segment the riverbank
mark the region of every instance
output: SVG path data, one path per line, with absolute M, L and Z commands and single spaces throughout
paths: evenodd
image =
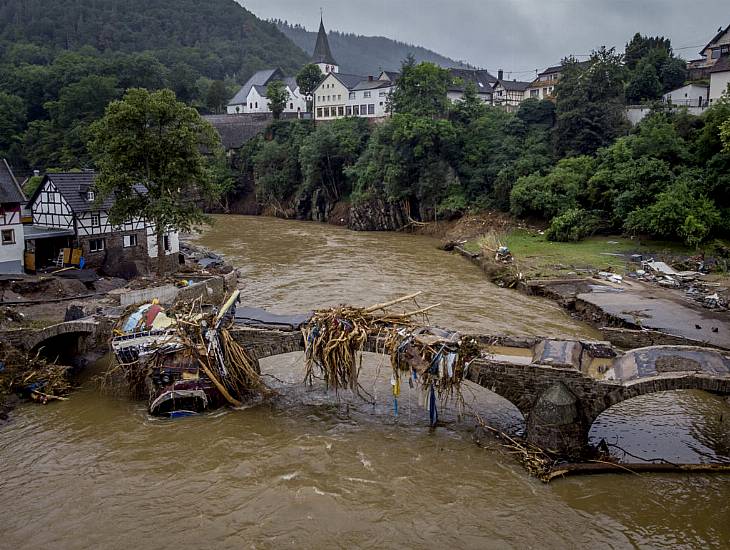
M 722 269 L 728 259 L 716 256 L 696 256 L 683 246 L 673 243 L 629 239 L 617 236 L 594 237 L 578 243 L 558 243 L 547 241 L 540 229 L 526 227 L 508 228 L 497 231 L 485 224 L 488 230 L 456 242 L 450 241 L 444 248 L 456 251 L 482 269 L 492 282 L 533 295 L 545 296 L 554 300 L 575 317 L 593 325 L 613 344 L 626 348 L 653 345 L 706 345 L 730 350 L 730 316 L 728 309 L 730 278 Z

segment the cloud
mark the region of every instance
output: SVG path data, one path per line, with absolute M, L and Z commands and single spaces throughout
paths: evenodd
M 324 9 L 325 23 L 328 29 L 367 35 L 380 35 L 429 48 L 447 56 L 495 71 L 498 67 L 511 72 L 515 78 L 527 78 L 532 71 L 557 63 L 567 55 L 584 55 L 603 45 L 616 47 L 621 50 L 634 33 L 668 36 L 681 55 L 689 59 L 697 56 L 698 50 L 713 36 L 719 25 L 730 25 L 730 13 L 725 0 L 706 0 L 696 9 L 683 0 L 322 0 L 317 4 L 293 0 L 238 0 L 248 9 L 263 18 L 280 18 L 315 30 L 319 22 L 319 5 Z M 718 19 L 718 14 L 725 14 L 725 19 Z

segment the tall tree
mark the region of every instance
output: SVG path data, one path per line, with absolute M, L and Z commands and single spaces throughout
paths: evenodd
M 312 98 L 314 91 L 317 87 L 323 78 L 322 72 L 318 66 L 314 64 L 306 64 L 296 76 L 296 81 L 302 95 L 304 95 L 307 99 L 307 111 L 311 112 L 313 103 Z
M 391 97 L 391 108 L 394 113 L 410 114 L 418 116 L 437 117 L 445 116 L 448 111 L 449 102 L 447 98 L 448 88 L 451 77 L 449 71 L 434 64 L 425 62 L 416 65 L 413 57 L 409 56 L 404 62 L 401 69 L 401 75 L 396 88 Z
M 626 99 L 631 104 L 637 104 L 647 100 L 655 100 L 661 96 L 663 89 L 662 83 L 653 64 L 648 59 L 642 59 L 638 64 L 626 88 Z
M 155 225 L 158 258 L 157 273 L 162 276 L 165 271 L 164 235 L 169 230 L 185 231 L 208 220 L 198 205 L 199 200 L 212 197 L 217 190 L 203 150 L 211 154 L 221 154 L 220 138 L 212 126 L 201 118 L 196 110 L 178 101 L 171 90 L 151 91 L 141 89 L 130 89 L 121 100 L 112 102 L 107 108 L 104 117 L 92 125 L 89 147 L 99 168 L 98 191 L 102 197 L 114 194 L 115 202 L 110 212 L 110 223 L 121 224 L 135 217 L 142 217 Z M 140 192 L 139 185 L 143 185 L 147 192 Z
M 564 59 L 561 79 L 556 86 L 556 126 L 554 132 L 556 154 L 560 156 L 571 156 L 595 153 L 598 148 L 608 145 L 617 137 L 626 131 L 628 125 L 624 113 L 624 87 L 625 73 L 621 57 L 613 48 L 609 49 L 604 47 L 593 52 L 587 64 L 578 63 L 574 58 Z
M 212 112 L 218 114 L 223 112 L 224 107 L 229 98 L 227 89 L 224 82 L 220 80 L 214 80 L 209 87 L 206 96 L 206 105 Z
M 282 81 L 272 81 L 267 87 L 266 95 L 269 102 L 269 108 L 271 111 L 275 120 L 278 120 L 286 107 L 286 103 L 290 97 L 286 87 Z

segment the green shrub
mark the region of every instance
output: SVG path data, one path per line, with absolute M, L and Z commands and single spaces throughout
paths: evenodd
M 595 214 L 580 208 L 572 208 L 553 219 L 546 233 L 546 240 L 560 242 L 574 242 L 579 241 L 586 237 L 593 235 L 600 226 L 600 218 Z

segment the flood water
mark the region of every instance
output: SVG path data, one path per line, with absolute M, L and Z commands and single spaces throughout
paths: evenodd
M 454 410 L 443 410 L 445 425 L 430 433 L 417 390 L 404 389 L 399 418 L 393 416 L 386 365 L 378 356 L 368 355 L 362 384 L 374 396 L 374 405 L 344 394 L 337 398 L 318 388 L 309 391 L 301 386 L 303 367 L 299 353 L 266 360 L 261 366 L 280 396 L 268 405 L 174 421 L 149 418 L 143 403 L 100 395 L 90 380 L 66 402 L 45 406 L 25 405 L 16 410 L 10 423 L 0 427 L 0 548 L 388 548 L 635 548 L 726 548 L 730 546 L 730 475 L 611 475 L 563 479 L 546 486 L 532 478 L 496 443 L 473 444 L 473 421 L 458 422 Z M 243 272 L 243 303 L 280 312 L 297 312 L 340 303 L 367 305 L 421 290 L 420 305 L 441 303 L 431 322 L 469 332 L 523 334 L 595 338 L 599 336 L 550 302 L 491 286 L 477 268 L 457 256 L 439 252 L 430 238 L 398 234 L 362 234 L 328 226 L 263 218 L 218 216 L 216 225 L 199 238 L 199 243 L 226 254 Z M 730 406 L 720 398 L 697 392 L 676 392 L 646 396 L 620 404 L 600 415 L 590 434 L 639 456 L 689 462 L 730 459 Z M 515 408 L 489 391 L 470 385 L 464 390 L 468 406 L 504 430 L 518 429 L 522 420 Z

